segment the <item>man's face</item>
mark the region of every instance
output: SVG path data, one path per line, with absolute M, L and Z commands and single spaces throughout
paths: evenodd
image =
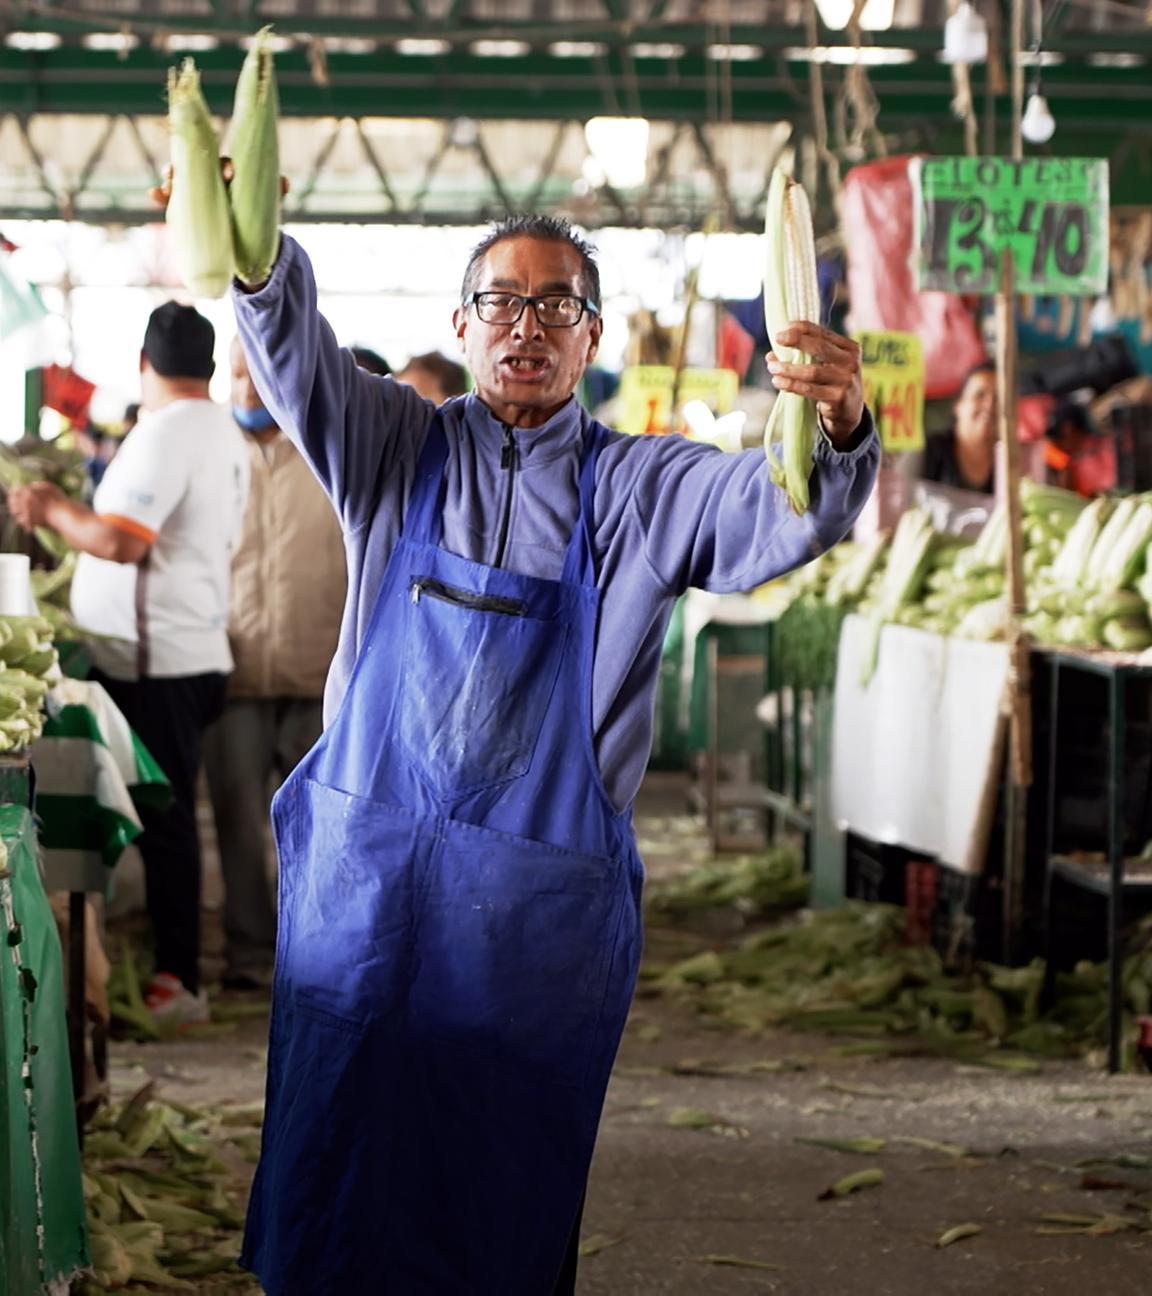
M 596 352 L 602 327 L 600 318 L 586 312 L 574 327 L 543 328 L 533 307 L 527 305 L 516 324 L 487 324 L 478 318 L 475 306 L 461 307 L 454 314 L 454 325 L 478 395 L 502 423 L 523 427 L 539 427 L 566 403 Z M 561 293 L 584 297 L 581 255 L 571 244 L 522 236 L 500 240 L 487 251 L 480 265 L 476 291 L 505 291 L 526 296 Z
M 982 371 L 974 374 L 969 378 L 954 407 L 956 436 L 959 440 L 969 444 L 993 444 L 997 436 L 997 405 L 996 374 Z
M 257 392 L 251 377 L 245 355 L 240 341 L 237 336 L 231 344 L 230 353 L 231 387 L 231 406 L 240 409 L 256 409 L 263 408 L 263 404 Z

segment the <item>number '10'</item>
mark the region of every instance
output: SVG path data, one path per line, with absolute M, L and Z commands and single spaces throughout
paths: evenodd
M 1057 271 L 1067 277 L 1076 277 L 1083 273 L 1088 259 L 1088 227 L 1086 211 L 1080 203 L 1059 204 L 1050 202 L 1044 204 L 1036 237 L 1031 273 L 1034 280 L 1043 278 L 1050 251 L 1054 256 Z M 1021 231 L 1032 232 L 1036 203 L 1030 199 L 1025 205 L 1020 222 Z

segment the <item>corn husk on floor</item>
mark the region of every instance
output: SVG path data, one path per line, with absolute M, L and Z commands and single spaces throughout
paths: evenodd
M 783 363 L 807 363 L 811 358 L 797 349 L 780 345 L 776 336 L 791 322 L 820 322 L 820 305 L 814 239 L 808 198 L 802 186 L 777 168 L 773 173 L 766 206 L 765 237 L 767 251 L 764 284 L 765 321 L 774 352 Z M 817 409 L 812 401 L 793 392 L 779 392 L 765 430 L 765 449 L 774 482 L 786 491 L 791 507 L 798 514 L 806 513 L 809 503 L 809 482 L 817 434 Z
M 246 284 L 260 284 L 268 279 L 278 252 L 281 187 L 277 129 L 278 101 L 270 27 L 265 27 L 257 34 L 246 57 L 237 83 L 232 120 L 230 150 L 234 172 L 228 195 L 231 214 L 234 257 L 237 277 Z
M 171 191 L 166 212 L 178 272 L 187 288 L 197 296 L 216 298 L 223 296 L 232 280 L 233 264 L 231 221 L 224 181 L 221 175 L 219 140 L 201 89 L 199 73 L 193 60 L 185 59 L 179 69 L 170 69 L 168 82 L 170 145 L 172 168 Z

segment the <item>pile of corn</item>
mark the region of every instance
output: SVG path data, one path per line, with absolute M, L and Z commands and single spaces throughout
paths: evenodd
M 1149 607 L 1152 602 L 1152 573 L 1148 569 L 1148 550 L 1152 537 L 1152 495 L 1137 495 L 1116 501 L 1102 496 L 1083 509 L 1051 565 L 1036 571 L 1029 587 L 1027 629 L 1040 642 L 1140 652 L 1152 646 Z
M 679 918 L 691 916 L 705 910 L 731 909 L 746 917 L 762 917 L 781 910 L 798 908 L 808 902 L 809 880 L 804 870 L 803 856 L 798 847 L 782 843 L 760 854 L 739 855 L 710 860 L 673 879 L 649 884 L 644 895 L 651 913 Z
M 44 719 L 44 699 L 58 670 L 57 654 L 52 640 L 53 628 L 49 621 L 41 617 L 0 616 L 0 752 L 21 751 L 41 735 Z
M 79 500 L 83 497 L 87 483 L 87 471 L 84 457 L 79 451 L 62 449 L 54 444 L 36 441 L 34 450 L 26 440 L 20 447 L 0 446 L 0 487 L 5 489 L 46 480 L 57 486 L 70 498 Z M 45 527 L 37 527 L 34 534 L 41 547 L 55 559 L 63 559 L 71 550 L 57 533 Z M 5 552 L 23 551 L 23 534 L 10 518 L 6 518 L 0 536 L 0 549 Z
M 673 964 L 647 963 L 643 972 L 647 992 L 680 996 L 713 1024 L 759 1032 L 779 1027 L 858 1037 L 844 1051 L 859 1054 L 937 1055 L 1020 1070 L 1034 1069 L 1033 1056 L 1064 1057 L 1081 1055 L 1102 1045 L 1107 1031 L 1107 965 L 1086 963 L 1053 978 L 1053 1004 L 1041 1012 L 1044 965 L 1040 961 L 1015 969 L 984 963 L 965 973 L 948 972 L 934 948 L 906 945 L 906 915 L 895 906 L 852 902 L 833 910 L 803 912 L 796 921 L 779 924 L 723 949 L 710 948 Z M 1124 965 L 1125 1007 L 1133 1015 L 1146 1015 L 1152 1003 L 1152 928 L 1138 934 Z
M 185 59 L 180 68 L 169 71 L 168 94 L 172 177 L 166 217 L 181 278 L 191 291 L 205 297 L 222 297 L 235 274 L 245 284 L 259 284 L 268 279 L 278 251 L 281 186 L 277 133 L 278 102 L 270 28 L 264 28 L 254 37 L 238 79 L 233 110 L 230 152 L 233 167 L 231 183 L 226 185 L 221 170 L 219 141 L 193 59 Z
M 77 1296 L 94 1296 L 111 1291 L 260 1291 L 257 1281 L 236 1268 L 243 1219 L 243 1185 L 258 1154 L 262 1112 L 251 1108 L 224 1109 L 211 1115 L 179 1104 L 156 1101 L 150 1083 L 121 1108 L 105 1108 L 87 1129 L 84 1152 L 84 1188 L 90 1236 L 91 1276 L 77 1283 Z

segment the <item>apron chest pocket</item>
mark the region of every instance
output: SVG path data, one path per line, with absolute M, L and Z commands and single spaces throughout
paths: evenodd
M 428 575 L 412 578 L 405 622 L 402 696 L 398 700 L 401 742 L 424 783 L 440 799 L 469 793 L 522 776 L 527 771 L 555 683 L 567 632 L 564 620 L 533 617 L 526 603 L 513 597 L 463 589 Z

